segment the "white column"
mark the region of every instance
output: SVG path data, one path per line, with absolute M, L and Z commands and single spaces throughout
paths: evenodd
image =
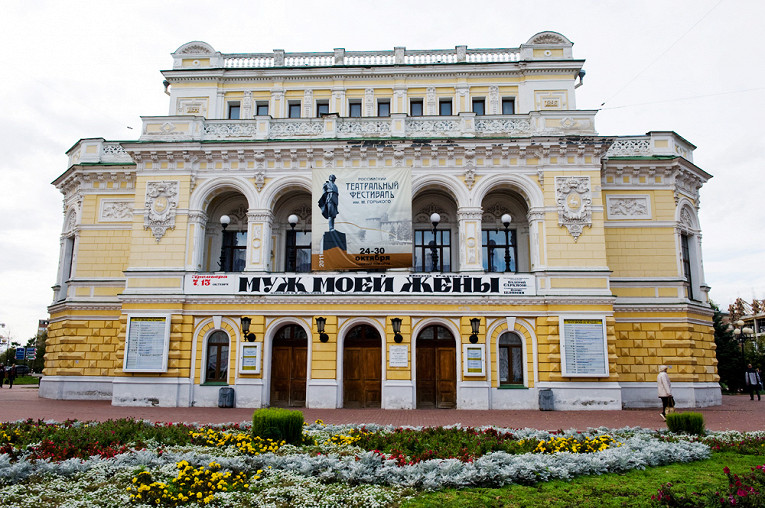
M 481 229 L 482 207 L 459 207 L 457 214 L 459 231 L 458 235 L 459 247 L 459 272 L 479 271 L 483 271 L 482 256 L 482 233 Z
M 529 226 L 529 243 L 530 271 L 536 271 L 546 268 L 546 254 L 543 250 L 545 245 L 544 238 L 544 211 L 541 209 L 535 209 L 531 208 L 527 214 L 527 218 Z
M 186 265 L 185 269 L 189 271 L 199 271 L 203 270 L 202 266 L 204 251 L 204 243 L 206 226 L 208 218 L 204 212 L 200 211 L 189 211 L 188 216 L 187 247 L 191 245 L 191 251 L 187 253 Z
M 265 209 L 250 209 L 247 214 L 248 220 L 248 231 L 247 264 L 245 270 L 250 271 L 266 272 L 269 268 L 271 253 L 271 240 L 273 217 L 271 210 Z

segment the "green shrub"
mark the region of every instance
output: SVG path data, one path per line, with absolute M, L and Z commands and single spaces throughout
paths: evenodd
M 669 430 L 674 433 L 683 433 L 697 435 L 703 435 L 705 432 L 705 428 L 703 415 L 699 413 L 689 412 L 683 413 L 671 413 L 666 415 L 666 422 Z
M 298 445 L 302 443 L 302 433 L 304 418 L 301 411 L 294 411 L 278 408 L 257 409 L 253 414 L 252 429 L 253 436 L 258 436 L 264 439 L 271 439 L 278 442 L 283 440 L 290 444 Z

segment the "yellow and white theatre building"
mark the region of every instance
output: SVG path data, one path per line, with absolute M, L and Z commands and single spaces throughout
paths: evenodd
M 184 44 L 172 54 L 172 69 L 162 71 L 170 100 L 168 115 L 143 117 L 140 137 L 132 142 L 82 138 L 68 152 L 68 168 L 53 184 L 63 193 L 64 211 L 59 272 L 54 291 L 41 396 L 56 399 L 105 399 L 116 405 L 217 406 L 221 387 L 233 388 L 236 407 L 532 409 L 612 409 L 659 406 L 655 379 L 660 364 L 670 364 L 674 395 L 681 407 L 721 404 L 710 309 L 702 265 L 699 189 L 711 176 L 693 164 L 693 145 L 671 130 L 632 136 L 601 136 L 595 131 L 595 111 L 576 109 L 575 91 L 582 83 L 584 61 L 573 57 L 571 41 L 556 32 L 541 32 L 516 48 L 358 51 L 222 53 L 203 41 Z

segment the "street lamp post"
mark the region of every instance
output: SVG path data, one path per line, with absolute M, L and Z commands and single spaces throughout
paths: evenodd
M 291 237 L 289 257 L 289 272 L 296 272 L 297 251 L 296 244 L 296 237 L 294 229 L 298 222 L 300 218 L 295 214 L 291 214 L 288 218 L 288 223 L 290 224 L 291 232 Z
M 735 322 L 735 329 L 731 326 L 734 336 L 739 342 L 741 347 L 742 361 L 743 365 L 746 365 L 745 354 L 745 343 L 747 339 L 751 336 L 753 332 L 752 328 L 745 327 L 745 322 L 740 319 Z
M 220 218 L 220 223 L 222 227 L 221 242 L 221 252 L 219 264 L 220 271 L 224 271 L 225 255 L 225 248 L 224 244 L 225 240 L 224 240 L 226 228 L 230 224 L 231 220 L 228 215 L 222 215 Z
M 437 231 L 437 227 L 440 221 L 440 215 L 437 213 L 432 213 L 430 217 L 431 222 L 433 227 L 433 239 L 431 245 L 431 249 L 432 267 L 431 272 L 435 272 L 438 271 L 438 255 L 436 239 Z
M 509 233 L 509 229 L 508 229 L 512 219 L 511 215 L 506 213 L 502 215 L 501 220 L 505 229 L 505 272 L 512 271 L 510 266 L 511 262 L 510 251 Z

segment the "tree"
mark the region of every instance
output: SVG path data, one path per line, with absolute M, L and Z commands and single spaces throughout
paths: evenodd
M 721 386 L 725 390 L 732 392 L 737 392 L 744 389 L 744 379 L 742 367 L 744 362 L 739 343 L 735 338 L 732 332 L 727 330 L 727 326 L 723 322 L 723 316 L 718 307 L 714 302 L 710 302 L 714 312 L 713 320 L 716 349 L 716 355 L 718 363 L 717 368 Z

